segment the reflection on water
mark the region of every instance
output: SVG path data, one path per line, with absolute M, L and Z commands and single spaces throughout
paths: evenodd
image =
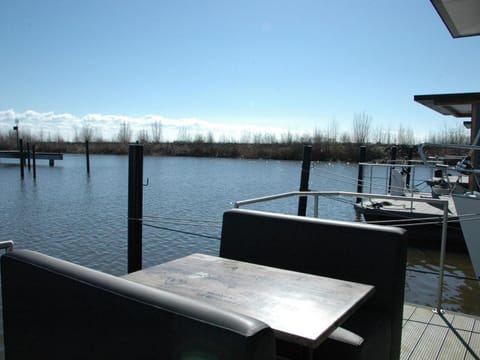
M 91 176 L 86 175 L 85 157 L 78 155 L 66 155 L 63 161 L 57 161 L 54 169 L 39 163 L 36 182 L 28 171 L 21 182 L 18 166 L 6 165 L 4 159 L 0 164 L 0 240 L 12 239 L 18 248 L 28 248 L 116 275 L 125 274 L 127 267 L 127 200 L 128 160 L 126 156 L 90 156 Z M 149 179 L 149 185 L 144 188 L 144 214 L 150 226 L 143 226 L 143 248 L 144 266 L 149 266 L 196 252 L 218 255 L 222 214 L 238 200 L 297 190 L 300 183 L 301 161 L 284 161 L 145 157 L 144 177 Z M 406 300 L 430 306 L 435 306 L 438 276 L 423 273 L 438 271 L 439 252 L 410 249 L 408 262 Z M 331 163 L 315 163 L 311 170 L 310 189 L 356 191 L 357 165 Z M 478 300 L 480 291 L 478 282 L 445 277 L 444 308 L 480 315 Z M 353 199 L 329 199 L 320 200 L 320 217 L 354 221 Z M 447 275 L 474 277 L 467 256 L 449 254 L 447 258 Z M 257 209 L 295 214 L 298 207 L 297 199 L 282 199 L 268 204 L 254 205 Z M 313 214 L 313 201 L 309 201 L 308 216 Z
M 468 257 L 462 254 L 454 253 L 446 253 L 444 277 L 443 285 L 442 308 L 455 311 L 478 315 L 480 314 L 480 304 L 477 300 L 480 293 L 480 283 L 475 278 L 472 265 Z M 406 301 L 429 306 L 436 306 L 437 302 L 440 256 L 439 251 L 411 248 L 408 252 L 407 281 L 405 295 Z

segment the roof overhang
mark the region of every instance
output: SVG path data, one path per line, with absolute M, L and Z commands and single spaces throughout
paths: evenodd
M 447 27 L 453 38 L 472 36 L 476 35 L 480 35 L 480 0 L 431 0 L 431 2 Z
M 421 95 L 415 95 L 414 100 L 444 115 L 449 115 L 461 118 L 472 117 L 472 104 L 476 104 L 480 103 L 480 93 L 457 93 L 455 94 L 443 94 Z

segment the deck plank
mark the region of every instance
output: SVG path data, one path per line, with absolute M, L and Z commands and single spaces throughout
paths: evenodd
M 447 328 L 438 326 L 427 326 L 422 336 L 417 343 L 416 350 L 409 359 L 410 360 L 436 359 L 440 352 L 445 338 L 447 334 L 448 330 Z
M 477 354 L 480 354 L 480 333 L 472 333 L 470 338 L 469 345 L 473 351 Z M 465 358 L 465 360 L 475 360 L 475 358 L 468 352 Z
M 401 356 L 401 360 L 406 360 L 410 359 L 410 357 L 414 352 L 418 343 L 424 332 L 427 327 L 426 323 L 417 322 L 413 321 L 408 321 L 404 327 L 402 333 Z
M 453 332 L 453 331 L 449 330 L 444 342 L 442 345 L 440 353 L 437 359 L 440 360 L 463 360 L 466 354 L 467 350 L 461 342 Z M 470 334 L 470 332 L 465 331 L 461 330 L 457 330 L 464 340 L 468 342 Z
M 401 360 L 408 360 L 426 359 L 445 360 L 475 360 L 475 357 L 472 356 L 448 325 L 439 315 L 434 313 L 431 308 L 409 304 L 405 304 L 404 307 L 402 337 Z M 480 319 L 479 317 L 447 311 L 444 315 L 447 320 L 456 330 L 478 356 L 480 353 Z

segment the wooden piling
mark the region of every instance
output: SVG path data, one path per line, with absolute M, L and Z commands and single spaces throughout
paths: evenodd
M 129 168 L 128 191 L 128 273 L 140 270 L 142 267 L 142 227 L 143 205 L 143 145 L 133 144 L 129 144 Z
M 85 142 L 86 164 L 86 168 L 88 177 L 90 174 L 90 168 L 89 151 L 89 143 L 87 139 Z
M 364 174 L 363 176 L 364 165 L 361 164 L 365 162 L 366 162 L 366 146 L 360 146 L 359 161 L 358 169 L 357 186 L 357 193 L 363 193 Z M 360 203 L 362 200 L 361 196 L 356 198 L 356 203 Z
M 300 187 L 300 191 L 308 191 L 309 185 L 309 178 L 311 162 L 311 155 L 312 145 L 304 145 L 303 150 L 303 158 L 301 176 Z M 307 200 L 307 196 L 299 196 L 298 213 L 299 216 L 306 216 Z
M 24 160 L 23 143 L 23 139 L 19 139 L 19 147 L 20 155 L 19 153 L 20 164 L 19 162 L 20 168 L 20 172 L 21 178 L 23 181 L 24 177 Z
M 27 165 L 29 172 L 31 169 L 31 159 L 30 148 L 30 144 L 31 143 L 27 142 Z
M 36 179 L 36 149 L 35 145 L 32 145 L 32 153 L 33 169 L 33 179 Z

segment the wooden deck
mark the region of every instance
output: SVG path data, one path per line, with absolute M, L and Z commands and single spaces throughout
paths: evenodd
M 462 343 L 439 315 L 434 313 L 431 308 L 409 304 L 404 304 L 401 360 L 425 359 L 434 360 L 438 359 L 453 360 L 475 360 L 476 358 L 470 354 Z M 475 353 L 480 357 L 480 317 L 445 311 L 445 317 L 453 326 Z

